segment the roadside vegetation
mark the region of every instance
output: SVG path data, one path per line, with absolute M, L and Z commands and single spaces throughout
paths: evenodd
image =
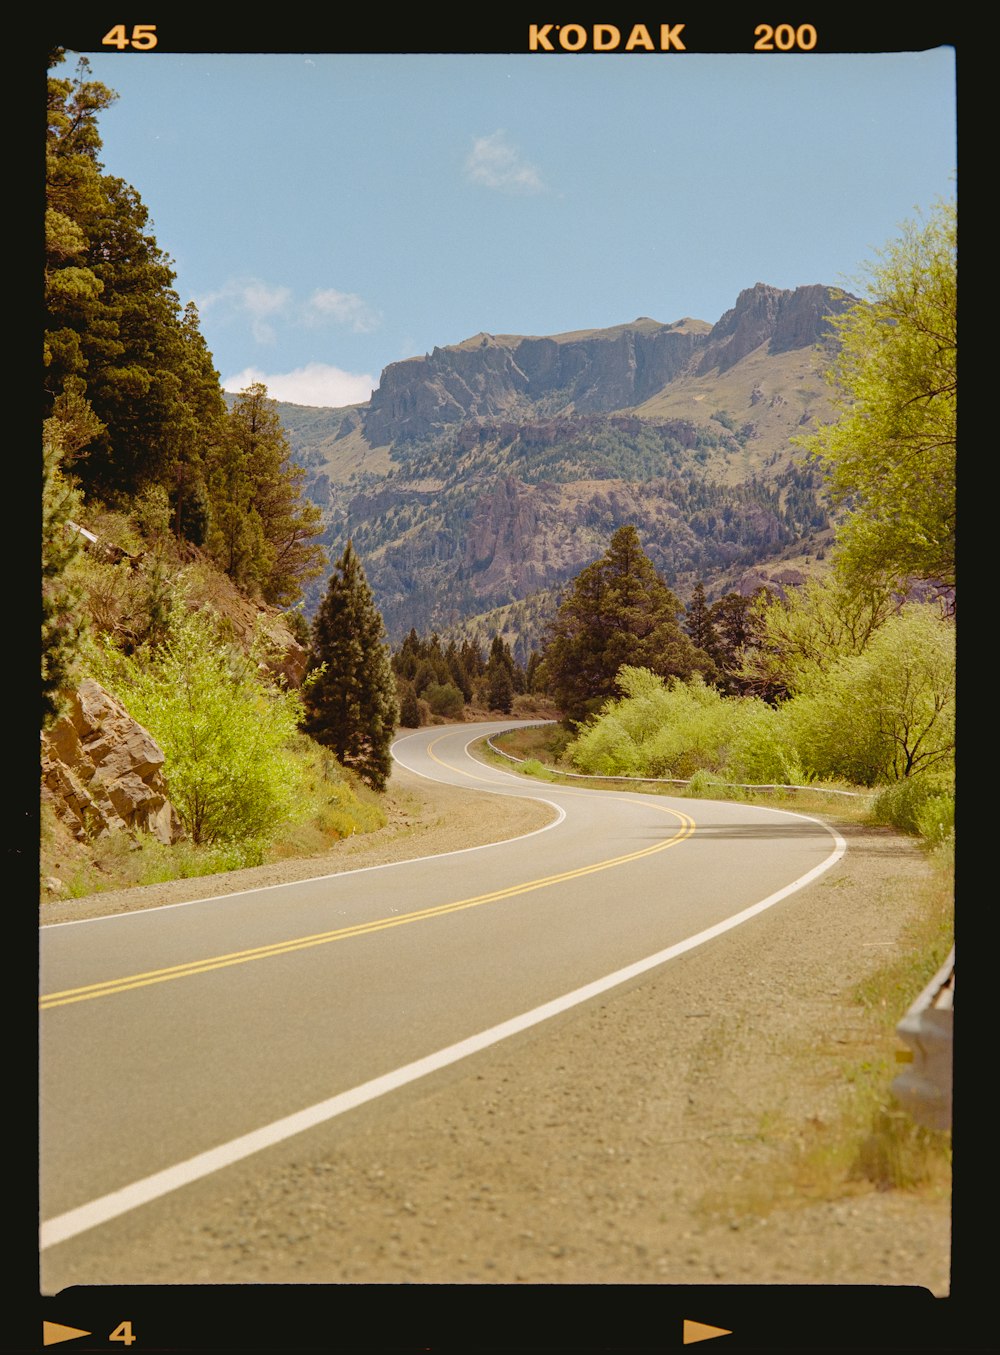
M 839 418 L 798 441 L 825 476 L 841 513 L 826 573 L 784 593 L 760 590 L 749 599 L 731 595 L 712 604 L 699 584 L 685 608 L 658 577 L 632 526 L 617 530 L 604 557 L 578 575 L 561 604 L 534 680 L 554 698 L 563 716 L 560 726 L 509 736 L 536 776 L 546 767 L 582 774 L 686 781 L 689 795 L 752 796 L 754 784 L 860 792 L 871 823 L 896 827 L 947 853 L 954 847 L 955 670 L 956 214 L 954 202 L 939 202 L 926 220 L 910 223 L 868 269 L 867 297 L 832 321 L 841 344 L 829 377 Z
M 97 893 L 207 876 L 290 859 L 319 856 L 331 850 L 341 840 L 384 827 L 388 819 L 380 797 L 315 742 L 301 735 L 293 735 L 283 752 L 298 791 L 295 813 L 285 817 L 266 833 L 246 840 L 231 836 L 197 843 L 187 837 L 169 846 L 148 833 L 108 834 L 84 845 L 71 839 L 50 809 L 43 809 L 41 824 L 41 874 L 60 878 L 65 889 L 61 897 L 78 898 Z
M 918 842 L 925 865 L 916 884 L 905 889 L 909 919 L 888 957 L 861 976 L 846 1000 L 853 1013 L 852 1032 L 865 1052 L 863 1058 L 842 1057 L 836 1074 L 843 1089 L 835 1112 L 805 1123 L 761 1122 L 759 1135 L 776 1150 L 749 1182 L 731 1183 L 710 1192 L 701 1203 L 706 1215 L 735 1219 L 876 1190 L 899 1190 L 945 1200 L 951 1188 L 952 1133 L 920 1126 L 892 1095 L 891 1082 L 901 1068 L 895 1057 L 901 1045 L 895 1028 L 917 996 L 941 968 L 954 942 L 954 858 L 953 797 L 933 791 L 933 783 L 916 776 L 880 790 L 816 781 L 799 788 L 762 789 L 724 783 L 718 776 L 697 771 L 688 781 L 665 784 L 634 779 L 634 789 L 673 797 L 733 800 L 782 808 L 816 817 L 844 830 L 851 825 L 908 833 Z M 580 775 L 571 758 L 572 735 L 556 722 L 506 732 L 491 741 L 508 756 L 493 753 L 483 741 L 477 751 L 492 763 L 543 781 L 607 790 L 628 785 Z M 790 1044 L 788 1058 L 814 1068 L 817 1052 L 811 1045 L 795 1050 Z
M 184 835 L 170 846 L 134 830 L 87 837 L 77 816 L 72 832 L 45 803 L 41 823 L 41 875 L 71 895 L 259 864 L 290 853 L 307 854 L 386 822 L 378 801 L 397 707 L 384 634 L 360 565 L 348 581 L 332 580 L 348 610 L 348 651 L 302 617 L 305 586 L 328 569 L 320 510 L 303 495 L 305 472 L 295 463 L 274 402 L 259 382 L 227 398 L 202 336 L 197 310 L 174 292 L 174 268 L 152 234 L 148 210 L 132 187 L 102 170 L 98 118 L 118 95 L 91 77 L 85 57 L 69 77 L 60 71 L 66 53 L 54 51 L 48 83 L 42 513 L 41 725 L 44 734 L 56 728 L 81 680 L 95 679 L 148 731 L 164 753 L 163 778 Z M 331 685 L 351 695 L 317 719 L 317 702 Z M 78 785 L 69 792 L 84 803 L 87 791 Z

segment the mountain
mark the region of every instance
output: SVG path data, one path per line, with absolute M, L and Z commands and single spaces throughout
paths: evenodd
M 821 284 L 786 291 L 759 283 L 743 292 L 714 326 L 690 317 L 666 325 L 645 316 L 618 326 L 542 337 L 485 334 L 388 366 L 369 402 L 338 410 L 278 405 L 295 459 L 307 469 L 306 493 L 322 508 L 331 554 L 352 537 L 395 644 L 410 629 L 443 631 L 501 607 L 517 636 L 518 617 L 533 616 L 538 634 L 563 585 L 603 552 L 617 526 L 633 521 L 651 559 L 683 600 L 700 578 L 716 595 L 756 568 L 791 569 L 822 550 L 831 535 L 821 476 L 790 440 L 831 415 L 825 374 L 836 344 L 831 321 L 857 298 Z M 323 591 L 321 579 L 306 602 L 311 611 Z M 538 594 L 537 606 L 517 607 Z

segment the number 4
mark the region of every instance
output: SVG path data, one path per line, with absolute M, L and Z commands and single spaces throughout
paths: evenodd
M 129 1346 L 137 1339 L 133 1333 L 131 1321 L 125 1320 L 120 1323 L 108 1337 L 108 1341 L 119 1341 Z
M 157 46 L 156 26 L 147 24 L 133 26 L 131 37 L 128 36 L 125 24 L 115 24 L 102 39 L 102 45 L 114 46 L 120 51 L 130 46 L 139 50 L 149 50 Z

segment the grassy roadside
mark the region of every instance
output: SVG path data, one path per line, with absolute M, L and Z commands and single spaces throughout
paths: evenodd
M 382 797 L 313 741 L 301 735 L 294 740 L 292 751 L 299 771 L 299 792 L 295 815 L 274 826 L 270 839 L 197 845 L 186 839 L 169 846 L 148 833 L 111 833 L 87 842 L 77 842 L 46 803 L 42 808 L 40 842 L 41 901 L 57 898 L 75 899 L 98 893 L 208 876 L 291 859 L 318 856 L 342 840 L 379 829 L 388 821 Z
M 951 840 L 923 850 L 925 867 L 909 899 L 909 915 L 893 948 L 857 982 L 849 997 L 860 1056 L 837 1063 L 844 1090 L 836 1115 L 802 1125 L 769 1121 L 760 1126 L 761 1137 L 781 1149 L 750 1187 L 730 1183 L 704 1200 L 704 1209 L 711 1215 L 745 1212 L 761 1216 L 796 1202 L 832 1201 L 869 1190 L 900 1190 L 934 1200 L 948 1197 L 951 1186 L 951 1133 L 920 1127 L 893 1097 L 890 1084 L 900 1069 L 896 1057 L 902 1046 L 895 1028 L 915 999 L 944 963 L 954 939 L 954 854 Z M 700 776 L 687 786 L 636 781 L 633 787 L 646 793 L 724 799 L 786 808 L 817 816 L 834 826 L 871 825 L 871 796 L 830 795 L 816 788 L 758 793 L 721 786 Z M 627 788 L 620 782 L 560 775 L 571 768 L 561 759 L 560 734 L 550 726 L 513 730 L 494 739 L 495 745 L 523 762 L 516 763 L 496 753 L 483 741 L 475 747 L 477 754 L 490 763 L 543 782 L 608 790 Z M 798 1051 L 804 1067 L 814 1061 L 816 1052 L 810 1044 Z

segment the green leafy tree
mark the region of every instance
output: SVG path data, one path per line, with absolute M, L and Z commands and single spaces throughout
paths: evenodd
M 840 340 L 839 356 L 830 374 L 840 418 L 801 441 L 827 470 L 832 499 L 849 510 L 838 531 L 840 562 L 857 576 L 884 573 L 955 585 L 957 350 L 957 211 L 955 201 L 941 201 L 925 221 L 907 223 L 902 236 L 882 251 L 867 272 L 869 297 L 833 321 Z
M 605 556 L 579 573 L 550 630 L 544 654 L 544 688 L 552 695 L 569 721 L 577 723 L 596 711 L 615 691 L 616 676 L 623 665 L 647 668 L 658 675 L 686 678 L 697 672 L 711 672 L 712 660 L 695 646 L 678 624 L 682 606 L 643 551 L 635 527 L 628 523 L 614 533 Z
M 787 697 L 807 691 L 829 667 L 841 659 L 861 655 L 884 624 L 899 610 L 900 600 L 888 579 L 871 575 L 866 580 L 850 579 L 837 569 L 823 579 L 811 579 L 782 598 L 761 589 L 752 604 L 753 645 L 741 651 L 738 671 L 744 689 L 764 696 L 774 692 Z
M 452 682 L 442 684 L 434 682 L 428 685 L 423 694 L 433 714 L 455 721 L 464 719 L 464 700 L 461 690 Z
M 191 611 L 179 596 L 171 613 L 167 636 L 155 649 L 128 657 L 108 647 L 97 665 L 99 679 L 122 700 L 132 715 L 150 731 L 165 753 L 164 770 L 170 797 L 194 843 L 257 844 L 268 841 L 277 825 L 293 817 L 297 805 L 300 777 L 288 743 L 295 737 L 301 713 L 300 697 L 266 677 L 261 652 L 237 653 L 223 640 L 216 621 L 205 611 Z
M 839 777 L 862 786 L 892 783 L 932 769 L 947 774 L 953 764 L 955 740 L 955 628 L 935 604 L 909 604 L 884 624 L 861 653 L 840 658 L 821 672 L 803 693 L 783 705 L 779 713 L 790 728 L 803 765 L 821 777 Z
M 384 790 L 391 766 L 390 746 L 398 713 L 396 689 L 383 622 L 351 540 L 333 569 L 327 590 L 315 617 L 305 685 L 306 714 L 302 727 L 316 740 L 331 749 L 342 763 L 355 769 L 372 788 Z

